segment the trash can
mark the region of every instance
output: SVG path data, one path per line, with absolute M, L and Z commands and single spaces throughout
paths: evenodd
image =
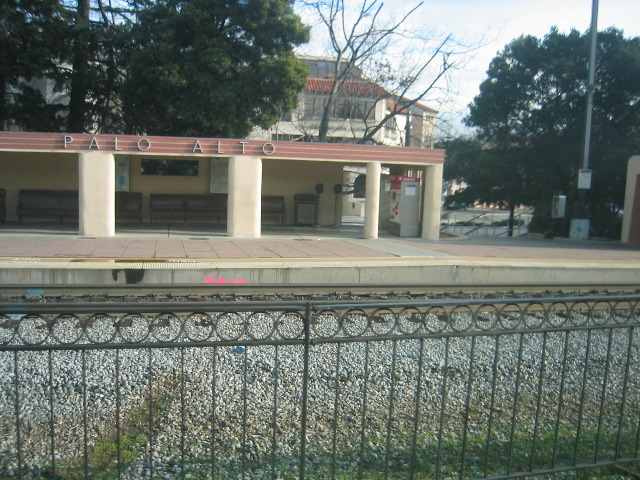
M 294 218 L 296 226 L 303 225 L 310 225 L 315 226 L 317 222 L 317 212 L 318 204 L 316 195 L 308 194 L 294 194 Z

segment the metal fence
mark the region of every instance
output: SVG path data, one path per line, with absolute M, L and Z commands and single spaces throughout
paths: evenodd
M 157 478 L 284 479 L 509 478 L 616 465 L 640 460 L 640 341 L 640 296 L 436 301 L 401 300 L 370 302 L 293 302 L 145 303 L 0 305 L 0 478 Z
M 502 213 L 484 212 L 477 214 L 466 212 L 446 212 L 442 215 L 440 230 L 441 232 L 466 235 L 471 237 L 488 236 L 509 236 L 508 217 L 508 213 Z M 514 224 L 511 230 L 511 236 L 520 236 L 528 233 L 530 224 L 533 217 L 532 213 L 520 213 L 514 216 Z

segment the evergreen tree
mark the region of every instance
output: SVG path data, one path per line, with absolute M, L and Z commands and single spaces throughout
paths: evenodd
M 7 0 L 0 5 L 0 77 L 5 93 L 0 104 L 1 128 L 17 128 L 25 130 L 116 133 L 121 132 L 165 135 L 246 136 L 254 125 L 267 127 L 274 123 L 282 112 L 295 107 L 298 91 L 305 86 L 306 68 L 293 54 L 293 47 L 308 40 L 308 30 L 294 13 L 289 0 L 130 0 L 126 2 L 106 2 L 102 0 Z
M 564 35 L 554 29 L 541 40 L 528 36 L 515 39 L 491 62 L 486 80 L 481 84 L 480 92 L 471 105 L 467 124 L 477 128 L 479 138 L 493 157 L 492 168 L 486 168 L 486 175 L 496 177 L 496 182 L 505 182 L 513 175 L 513 184 L 520 183 L 531 197 L 538 219 L 548 219 L 552 195 L 562 193 L 575 200 L 577 196 L 577 170 L 582 167 L 582 151 L 585 125 L 589 35 L 574 31 Z M 640 38 L 625 39 L 621 31 L 610 29 L 598 34 L 598 47 L 591 152 L 591 167 L 593 171 L 593 184 L 588 196 L 594 234 L 615 236 L 616 208 L 623 204 L 626 166 L 629 157 L 640 150 L 640 85 L 637 81 L 640 75 Z M 544 220 L 539 228 L 545 229 L 548 223 Z
M 58 130 L 60 122 L 58 113 L 63 109 L 62 105 L 51 103 L 47 96 L 50 91 L 42 87 L 44 78 L 56 78 L 63 49 L 67 24 L 66 13 L 57 0 L 4 0 L 0 4 L 0 84 L 4 92 L 0 99 L 0 130 L 16 127 L 28 130 Z
M 267 128 L 277 121 L 283 109 L 290 110 L 296 105 L 298 92 L 306 85 L 306 66 L 294 57 L 293 46 L 308 41 L 308 30 L 294 13 L 289 0 L 160 0 L 140 13 L 139 22 L 132 30 L 132 39 L 137 48 L 128 57 L 123 95 L 123 108 L 128 133 L 165 135 L 245 137 L 255 124 Z

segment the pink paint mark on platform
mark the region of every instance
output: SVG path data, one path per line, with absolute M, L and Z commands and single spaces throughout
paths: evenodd
M 235 284 L 245 284 L 247 283 L 245 279 L 231 279 L 228 281 L 224 280 L 223 276 L 218 276 L 217 280 L 215 280 L 213 276 L 211 275 L 210 275 L 204 278 L 205 282 L 211 284 L 228 284 L 226 283 Z

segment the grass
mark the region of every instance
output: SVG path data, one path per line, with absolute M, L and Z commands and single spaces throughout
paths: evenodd
M 477 411 L 469 421 L 469 432 L 464 443 L 461 425 L 453 423 L 443 431 L 442 438 L 438 443 L 436 432 L 419 431 L 414 439 L 414 429 L 395 425 L 389 439 L 384 430 L 366 426 L 364 446 L 360 445 L 360 433 L 338 434 L 335 454 L 329 434 L 322 438 L 311 438 L 307 447 L 306 479 L 315 479 L 436 479 L 463 478 L 480 478 L 566 467 L 614 460 L 617 445 L 621 456 L 631 457 L 635 454 L 636 430 L 624 429 L 618 440 L 614 426 L 609 432 L 585 424 L 577 440 L 576 426 L 565 420 L 558 424 L 539 425 L 535 438 L 530 424 L 519 422 L 512 433 L 510 422 L 495 421 L 490 436 L 480 420 L 483 412 Z M 58 462 L 54 473 L 50 467 L 35 477 L 71 480 L 86 478 L 105 480 L 116 479 L 130 464 L 143 456 L 148 439 L 150 410 L 154 423 L 165 416 L 173 402 L 175 394 L 169 389 L 164 389 L 167 393 L 154 395 L 152 405 L 146 397 L 124 415 L 120 425 L 120 435 L 108 434 L 97 440 L 88 451 L 86 466 L 84 456 Z M 227 442 L 219 442 L 214 458 L 190 458 L 179 478 L 193 479 L 218 478 L 262 478 L 299 479 L 300 456 L 272 455 L 270 451 L 247 451 L 243 460 L 242 449 Z M 581 468 L 568 472 L 542 475 L 546 479 L 594 480 L 598 479 L 633 480 L 640 476 L 640 462 L 619 466 Z M 598 446 L 598 458 L 594 458 L 596 442 Z M 615 425 L 614 421 L 605 420 L 603 424 Z
M 367 479 L 441 479 L 458 478 L 462 470 L 462 478 L 480 478 L 569 466 L 574 465 L 574 455 L 578 466 L 593 459 L 597 430 L 583 429 L 576 451 L 575 431 L 564 425 L 559 427 L 557 434 L 554 427 L 538 433 L 534 449 L 530 433 L 516 432 L 513 442 L 509 443 L 509 432 L 493 432 L 487 449 L 487 434 L 468 435 L 465 452 L 459 435 L 451 435 L 439 442 L 431 435 L 420 434 L 416 439 L 416 451 L 412 449 L 413 431 L 394 432 L 390 450 L 386 448 L 386 437 L 383 432 L 373 432 L 365 438 L 365 448 L 360 448 L 358 435 L 342 438 L 343 443 L 338 445 L 334 456 L 330 442 L 311 441 L 307 449 L 306 479 L 334 479 L 338 480 Z M 299 478 L 300 460 L 297 456 L 289 457 L 278 455 L 273 457 L 266 451 L 261 458 L 257 452 L 250 452 L 254 457 L 243 462 L 237 456 L 225 455 L 225 451 L 217 451 L 215 465 L 208 459 L 198 459 L 185 469 L 185 478 L 209 478 L 209 472 L 213 466 L 218 478 L 242 478 L 261 479 L 276 478 L 286 480 Z M 543 478 L 584 480 L 599 479 L 634 479 L 640 472 L 640 463 L 620 467 L 614 466 L 588 468 L 548 475 Z M 599 439 L 603 449 L 600 460 L 611 460 L 616 440 L 614 436 L 601 434 Z M 630 432 L 621 438 L 621 443 L 635 442 L 634 434 Z M 555 448 L 555 461 L 551 454 Z M 531 460 L 532 449 L 535 455 Z
M 120 434 L 110 432 L 97 440 L 93 446 L 88 449 L 86 463 L 83 455 L 59 461 L 56 465 L 54 473 L 52 466 L 47 467 L 40 478 L 53 478 L 63 480 L 77 480 L 87 478 L 99 480 L 110 480 L 119 478 L 119 474 L 144 453 L 144 447 L 148 441 L 149 422 L 150 412 L 154 421 L 164 417 L 172 401 L 172 395 L 165 393 L 154 396 L 151 404 L 148 398 L 143 399 L 139 404 L 126 413 L 120 423 Z

